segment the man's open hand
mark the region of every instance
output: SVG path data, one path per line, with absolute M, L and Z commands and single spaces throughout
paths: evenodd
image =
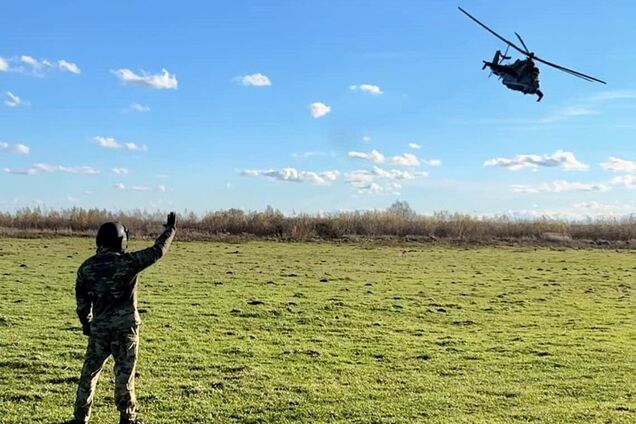
M 166 227 L 173 227 L 173 229 L 176 225 L 176 216 L 175 212 L 170 212 L 167 217 L 167 220 Z

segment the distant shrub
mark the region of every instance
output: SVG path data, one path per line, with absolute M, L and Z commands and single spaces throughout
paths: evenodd
M 187 211 L 179 215 L 179 238 L 184 239 L 215 239 L 231 236 L 251 238 L 272 238 L 284 240 L 310 240 L 315 238 L 330 240 L 355 237 L 368 239 L 392 237 L 416 240 L 454 240 L 464 242 L 485 242 L 507 240 L 532 240 L 548 242 L 566 242 L 580 240 L 603 240 L 636 244 L 636 215 L 619 219 L 611 218 L 574 222 L 545 218 L 533 220 L 514 219 L 509 217 L 485 218 L 441 212 L 426 216 L 417 214 L 404 202 L 396 202 L 387 211 L 362 211 L 334 213 L 325 215 L 304 215 L 286 216 L 281 212 L 270 207 L 263 211 L 245 211 L 238 209 L 232 209 L 209 212 L 201 216 Z M 20 236 L 41 235 L 93 235 L 103 222 L 117 220 L 123 222 L 135 237 L 152 237 L 158 233 L 165 218 L 165 213 L 140 210 L 114 212 L 102 209 L 89 209 L 75 208 L 60 210 L 47 210 L 39 208 L 25 208 L 12 213 L 0 213 L 0 235 Z

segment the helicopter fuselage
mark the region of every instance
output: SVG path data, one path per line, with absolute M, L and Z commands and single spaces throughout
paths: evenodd
M 500 78 L 503 84 L 508 88 L 515 91 L 519 91 L 525 94 L 536 94 L 538 97 L 537 101 L 540 101 L 544 94 L 540 91 L 539 74 L 539 70 L 536 66 L 531 58 L 521 60 L 517 60 L 511 64 L 503 64 L 498 60 L 502 56 L 498 50 L 492 62 L 484 61 L 484 67 L 490 68 L 491 72 Z M 507 58 L 505 55 L 503 58 Z

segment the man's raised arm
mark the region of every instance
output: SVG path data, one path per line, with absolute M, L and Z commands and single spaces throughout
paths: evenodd
M 153 264 L 157 261 L 167 252 L 176 233 L 176 216 L 174 212 L 172 212 L 168 215 L 166 224 L 164 224 L 165 230 L 156 240 L 153 246 L 139 251 L 130 253 L 132 260 L 137 272 L 139 272 Z

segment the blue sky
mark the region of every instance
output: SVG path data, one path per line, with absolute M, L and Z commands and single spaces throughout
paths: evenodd
M 457 4 L 449 1 L 201 1 L 175 2 L 159 1 L 55 1 L 5 1 L 0 7 L 0 100 L 0 211 L 35 205 L 57 208 L 77 206 L 116 209 L 168 209 L 202 211 L 228 208 L 263 209 L 267 204 L 289 213 L 384 208 L 397 199 L 406 200 L 419 212 L 447 211 L 480 214 L 556 215 L 574 217 L 636 213 L 636 82 L 636 51 L 630 40 L 636 40 L 636 4 L 630 1 L 501 3 L 467 0 Z M 608 81 L 608 85 L 593 84 L 546 67 L 541 67 L 542 101 L 508 90 L 481 68 L 482 61 L 506 46 L 457 11 L 460 5 L 509 39 L 518 31 L 531 49 L 541 57 Z

